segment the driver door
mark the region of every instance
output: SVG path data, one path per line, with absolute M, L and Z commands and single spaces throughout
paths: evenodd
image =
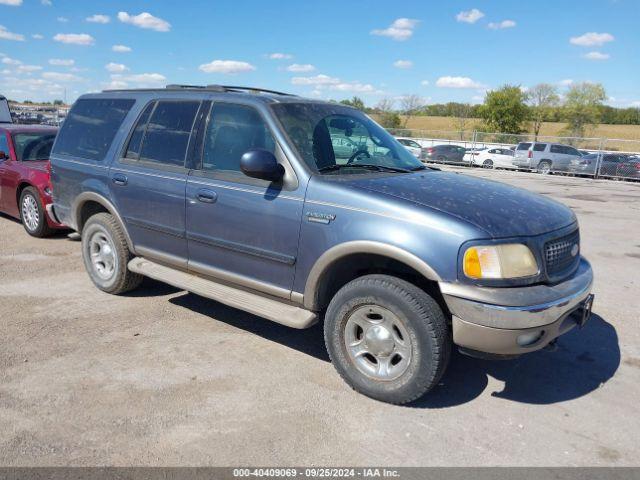
M 189 258 L 188 266 L 192 271 L 277 296 L 289 298 L 293 283 L 305 189 L 295 181 L 278 184 L 248 177 L 240 169 L 240 157 L 249 150 L 258 148 L 269 150 L 286 169 L 289 163 L 260 112 L 254 106 L 214 101 L 205 126 L 201 157 L 196 168 L 188 175 L 186 195 L 186 221 Z

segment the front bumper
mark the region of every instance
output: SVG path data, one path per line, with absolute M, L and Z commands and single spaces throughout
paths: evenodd
M 440 288 L 448 307 L 452 314 L 453 338 L 454 343 L 463 348 L 480 352 L 501 355 L 515 355 L 541 349 L 557 338 L 585 320 L 583 312 L 586 303 L 590 303 L 592 297 L 590 294 L 593 282 L 593 273 L 590 265 L 585 259 L 581 259 L 578 269 L 571 277 L 556 285 L 540 285 L 512 288 L 492 288 L 472 286 L 455 283 L 440 283 Z
M 66 228 L 64 224 L 62 224 L 55 213 L 53 202 L 45 204 L 45 208 L 47 215 L 49 225 L 54 228 L 61 229 Z

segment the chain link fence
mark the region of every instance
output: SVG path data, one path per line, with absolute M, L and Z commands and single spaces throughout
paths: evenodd
M 560 174 L 584 177 L 640 181 L 640 140 L 632 140 L 597 138 L 536 136 L 532 134 L 515 135 L 480 132 L 475 130 L 454 131 L 397 129 L 388 129 L 396 137 L 414 141 L 422 147 L 422 160 L 428 162 L 497 169 L 525 170 L 546 174 Z

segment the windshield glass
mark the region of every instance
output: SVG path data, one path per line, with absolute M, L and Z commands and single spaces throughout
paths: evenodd
M 18 133 L 13 135 L 16 156 L 19 161 L 43 161 L 49 159 L 56 134 L 52 133 L 34 133 Z
M 392 136 L 363 113 L 353 109 L 335 105 L 296 103 L 280 103 L 272 107 L 302 158 L 313 171 L 325 174 L 346 174 L 369 173 L 377 171 L 410 171 L 424 168 L 421 163 Z

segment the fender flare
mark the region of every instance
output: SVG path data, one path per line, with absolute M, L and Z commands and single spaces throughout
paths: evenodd
M 86 202 L 91 201 L 95 202 L 103 206 L 109 213 L 115 217 L 124 233 L 129 250 L 133 253 L 135 252 L 133 242 L 132 242 L 123 220 L 114 205 L 102 195 L 91 191 L 87 191 L 78 195 L 75 200 L 72 210 L 72 217 L 74 220 L 76 228 L 80 230 L 80 214 L 82 207 Z
M 429 280 L 438 282 L 442 280 L 433 268 L 421 259 L 413 254 L 399 247 L 381 242 L 371 241 L 350 241 L 335 246 L 326 251 L 317 259 L 310 271 L 306 282 L 304 294 L 304 306 L 309 309 L 315 309 L 318 303 L 317 292 L 319 291 L 320 281 L 323 275 L 334 263 L 347 256 L 354 254 L 372 254 L 390 258 L 398 261 L 412 268 L 417 271 Z

